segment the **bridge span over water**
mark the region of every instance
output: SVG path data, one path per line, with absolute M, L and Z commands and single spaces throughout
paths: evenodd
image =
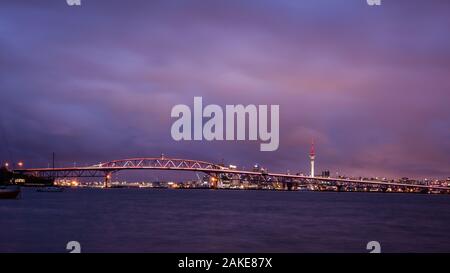
M 293 186 L 327 183 L 338 187 L 352 185 L 359 186 L 364 185 L 369 187 L 390 188 L 401 188 L 406 189 L 410 188 L 428 190 L 435 190 L 444 191 L 450 194 L 450 187 L 401 183 L 389 181 L 368 180 L 313 176 L 315 177 L 297 174 L 276 173 L 272 172 L 241 170 L 233 168 L 229 168 L 218 164 L 197 160 L 188 159 L 168 158 L 163 156 L 159 157 L 122 159 L 106 162 L 90 166 L 80 167 L 37 168 L 18 168 L 13 171 L 17 173 L 32 175 L 37 177 L 56 178 L 102 177 L 105 181 L 105 187 L 110 185 L 112 174 L 120 171 L 129 170 L 145 170 L 178 171 L 201 172 L 211 176 L 212 187 L 217 187 L 218 180 L 233 180 L 231 179 L 245 180 L 258 183 L 283 183 L 289 188 Z

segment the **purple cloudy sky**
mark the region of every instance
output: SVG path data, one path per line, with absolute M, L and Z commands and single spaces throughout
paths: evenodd
M 275 171 L 307 171 L 309 143 L 313 136 L 317 144 L 317 171 L 328 168 L 335 174 L 423 177 L 448 177 L 450 173 L 450 0 L 384 0 L 382 7 L 369 7 L 364 0 L 334 1 L 330 0 L 276 1 L 255 0 L 173 1 L 120 1 L 82 0 L 82 7 L 68 7 L 64 0 L 42 1 L 7 0 L 0 3 L 0 53 L 1 127 L 0 160 L 8 160 L 11 153 L 15 160 L 24 159 L 28 166 L 47 166 L 53 151 L 57 153 L 58 165 L 87 164 L 126 157 L 166 155 L 218 162 L 222 160 L 248 167 L 257 162 Z M 205 104 L 280 104 L 280 148 L 275 152 L 259 152 L 259 142 L 177 142 L 172 140 L 170 110 L 177 103 L 192 105 L 194 96 L 202 96 Z

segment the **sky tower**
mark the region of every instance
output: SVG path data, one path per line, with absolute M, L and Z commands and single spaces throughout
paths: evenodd
M 312 140 L 311 144 L 311 148 L 309 156 L 310 160 L 311 167 L 310 176 L 313 177 L 315 176 L 314 167 L 315 154 L 314 145 L 314 140 Z

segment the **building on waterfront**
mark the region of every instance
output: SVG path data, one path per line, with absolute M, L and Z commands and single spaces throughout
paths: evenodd
M 330 177 L 330 171 L 328 170 L 323 170 L 321 176 L 326 178 Z

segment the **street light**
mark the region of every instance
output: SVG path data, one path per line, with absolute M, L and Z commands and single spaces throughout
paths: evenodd
M 3 165 L 7 168 L 9 167 L 9 163 L 7 162 Z
M 25 164 L 21 161 L 18 162 L 18 167 L 22 168 L 24 165 Z

